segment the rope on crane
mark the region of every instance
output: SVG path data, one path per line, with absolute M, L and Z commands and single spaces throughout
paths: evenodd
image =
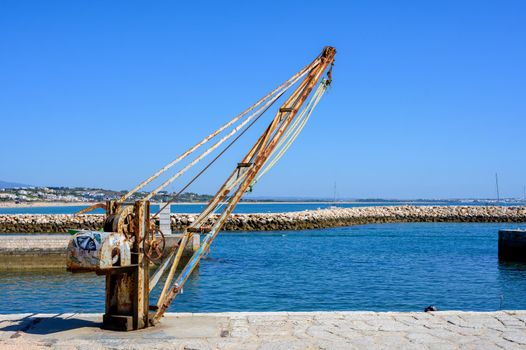
M 144 201 L 149 200 L 160 191 L 169 185 L 178 178 L 209 154 L 216 149 L 223 143 L 230 138 L 240 130 L 255 117 L 259 117 L 278 99 L 282 96 L 282 94 L 292 86 L 308 72 L 306 71 L 294 77 L 294 79 L 288 81 L 288 84 L 283 86 L 283 88 L 255 111 L 251 114 L 237 126 L 191 162 L 178 172 L 169 178 L 143 198 Z
M 154 316 L 150 319 L 152 324 L 157 323 L 177 295 L 181 293 L 182 288 L 192 272 L 208 249 L 228 217 L 258 173 L 266 164 L 284 135 L 296 118 L 298 113 L 303 114 L 301 110 L 306 98 L 313 92 L 314 85 L 319 79 L 330 63 L 334 62 L 335 48 L 327 47 L 323 49 L 321 65 L 311 71 L 309 75 L 286 101 L 253 147 L 238 165 L 236 169 L 240 168 L 240 164 L 248 164 L 251 168 L 247 171 L 242 173 L 234 171 L 211 201 L 205 212 L 210 208 L 217 208 L 216 199 L 221 200 L 229 193 L 225 191 L 225 187 L 231 188 L 241 177 L 245 177 L 229 200 L 225 208 L 219 216 L 214 219 L 211 226 L 206 228 L 207 233 L 198 251 L 195 252 L 173 283 L 171 277 L 165 281 L 165 285 L 157 304 L 158 308 Z M 306 105 L 312 106 L 305 110 L 308 116 L 312 111 L 312 107 L 316 105 L 323 90 L 319 91 L 316 99 L 308 101 Z M 281 144 L 285 146 L 290 144 L 299 132 L 295 132 Z M 184 231 L 183 239 L 187 239 L 195 231 L 188 228 Z M 175 271 L 177 267 L 177 258 L 170 271 Z M 179 255 L 186 244 L 181 244 L 178 249 Z M 296 129 L 305 123 L 298 122 Z M 284 113 L 289 113 L 284 117 Z
M 277 148 L 284 143 L 291 133 L 291 130 L 295 130 L 295 132 L 282 150 L 273 161 L 272 165 L 275 164 L 296 138 L 310 116 L 315 106 L 319 101 L 329 83 L 324 80 L 319 86 L 307 106 L 294 121 L 291 126 L 293 128 L 287 130 L 280 142 L 278 142 Z M 166 203 L 153 217 L 155 217 L 179 195 L 187 188 L 234 143 L 253 125 L 270 106 L 269 106 L 245 129 L 218 155 L 187 184 L 184 188 L 180 190 L 172 200 Z M 188 228 L 195 228 L 201 226 L 212 214 L 216 212 L 227 203 L 216 202 L 214 205 L 212 201 L 209 205 Z M 247 171 L 240 174 L 230 183 L 225 186 L 225 190 L 229 192 L 243 181 L 247 175 Z M 157 276 L 162 274 L 173 254 L 171 254 L 154 275 L 153 280 L 157 283 L 159 276 Z M 179 240 L 180 245 L 186 236 L 191 237 L 193 233 L 185 230 L 184 237 Z M 265 172 L 269 170 L 270 166 L 266 166 Z M 165 295 L 165 286 L 161 295 Z M 276 152 L 272 152 L 271 155 Z
M 185 152 L 169 163 L 124 195 L 119 198 L 119 202 L 124 202 L 145 186 L 150 183 L 176 164 L 187 157 L 199 148 L 213 139 L 218 135 L 251 112 L 255 110 L 241 125 L 237 127 L 200 156 L 189 165 L 166 181 L 148 195 L 142 200 L 149 200 L 161 190 L 173 182 L 178 177 L 192 167 L 199 161 L 215 149 L 222 143 L 231 137 L 248 122 L 248 120 L 263 112 L 260 111 L 268 109 L 267 106 L 272 105 L 277 99 L 300 79 L 321 62 L 320 56 L 313 61 L 254 104 L 193 146 Z M 100 203 L 81 210 L 76 215 L 88 212 L 105 205 Z
M 277 95 L 270 105 L 266 106 L 266 108 L 243 130 L 217 155 L 198 173 L 174 196 L 162 206 L 158 212 L 151 217 L 153 218 L 157 217 L 160 213 L 162 211 L 169 205 L 178 197 L 210 167 L 214 163 L 243 135 L 248 129 L 252 127 L 267 110 L 271 107 L 273 103 L 283 95 L 286 91 L 282 91 L 279 95 Z
M 120 202 L 123 202 L 145 186 L 157 178 L 166 171 L 182 160 L 215 137 L 223 131 L 249 113 L 274 96 L 279 95 L 293 85 L 311 69 L 319 64 L 321 60 L 317 59 L 307 66 L 302 69 L 254 104 L 212 133 L 196 144 L 188 150 L 159 170 L 147 179 L 142 182 L 119 199 Z
M 271 155 L 271 160 L 265 167 L 256 177 L 249 187 L 249 191 L 251 191 L 253 187 L 259 180 L 263 176 L 277 163 L 290 147 L 296 139 L 306 124 L 311 115 L 330 83 L 330 81 L 324 79 L 319 85 L 306 107 L 301 112 L 299 116 L 295 120 L 284 136 L 278 143 Z

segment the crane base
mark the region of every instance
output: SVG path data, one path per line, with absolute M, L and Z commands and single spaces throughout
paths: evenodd
M 120 331 L 129 331 L 134 330 L 133 325 L 133 316 L 117 315 L 113 315 L 103 314 L 103 324 L 101 328 L 109 330 Z

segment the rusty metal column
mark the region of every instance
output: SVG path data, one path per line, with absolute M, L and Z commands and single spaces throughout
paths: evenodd
M 134 204 L 134 215 L 133 246 L 131 250 L 131 265 L 124 267 L 115 267 L 106 273 L 106 304 L 105 313 L 103 317 L 103 328 L 112 330 L 127 331 L 140 329 L 148 327 L 149 323 L 148 315 L 149 313 L 149 261 L 145 258 L 141 243 L 145 236 L 149 228 L 150 214 L 148 201 L 139 201 Z
M 137 222 L 135 233 L 134 251 L 137 252 L 137 278 L 135 282 L 134 301 L 136 305 L 134 308 L 134 329 L 140 329 L 148 327 L 149 323 L 148 317 L 149 311 L 149 261 L 145 256 L 143 251 L 141 242 L 147 237 L 150 221 L 150 201 L 137 201 L 135 204 L 134 210 Z

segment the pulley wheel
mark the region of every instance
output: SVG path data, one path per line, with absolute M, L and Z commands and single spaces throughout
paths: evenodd
M 119 209 L 113 222 L 113 232 L 117 232 L 125 234 L 127 238 L 131 238 L 133 236 L 134 228 L 134 218 L 133 207 L 129 206 L 124 206 Z
M 148 232 L 144 238 L 142 242 L 142 246 L 144 255 L 152 262 L 157 264 L 161 261 L 164 253 L 165 245 L 165 236 L 160 230 L 156 229 L 157 230 L 148 230 Z
M 134 219 L 133 208 L 130 206 L 123 206 L 118 209 L 116 214 L 109 215 L 105 220 L 103 228 L 104 232 L 115 232 L 124 234 L 128 239 L 131 239 L 135 236 L 133 235 L 134 229 Z

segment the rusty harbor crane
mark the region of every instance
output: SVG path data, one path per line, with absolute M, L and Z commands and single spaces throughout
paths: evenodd
M 241 198 L 281 157 L 298 135 L 332 80 L 332 68 L 336 51 L 333 47 L 325 47 L 320 55 L 309 64 L 250 107 L 199 142 L 120 198 L 91 206 L 78 213 L 82 214 L 98 208 L 105 208 L 105 221 L 103 229 L 99 231 L 80 230 L 73 235 L 68 246 L 67 267 L 70 272 L 93 272 L 106 277 L 105 313 L 103 317 L 103 328 L 126 331 L 140 329 L 157 324 L 170 305 L 181 291 L 185 283 L 204 255 Z M 266 128 L 193 223 L 185 228 L 177 245 L 165 253 L 165 239 L 156 221 L 158 214 L 150 214 L 150 200 L 157 194 L 229 139 L 233 138 L 212 161 L 197 173 L 176 195 L 182 193 L 222 155 L 290 88 L 291 91 Z M 198 149 L 214 139 L 218 140 L 179 171 L 163 182 L 139 201 L 129 202 L 130 197 Z M 193 235 L 198 233 L 204 235 L 201 246 L 183 266 L 179 266 L 184 249 Z M 155 303 L 151 303 L 150 293 L 167 273 L 159 298 Z M 152 264 L 157 265 L 156 269 L 149 270 Z

